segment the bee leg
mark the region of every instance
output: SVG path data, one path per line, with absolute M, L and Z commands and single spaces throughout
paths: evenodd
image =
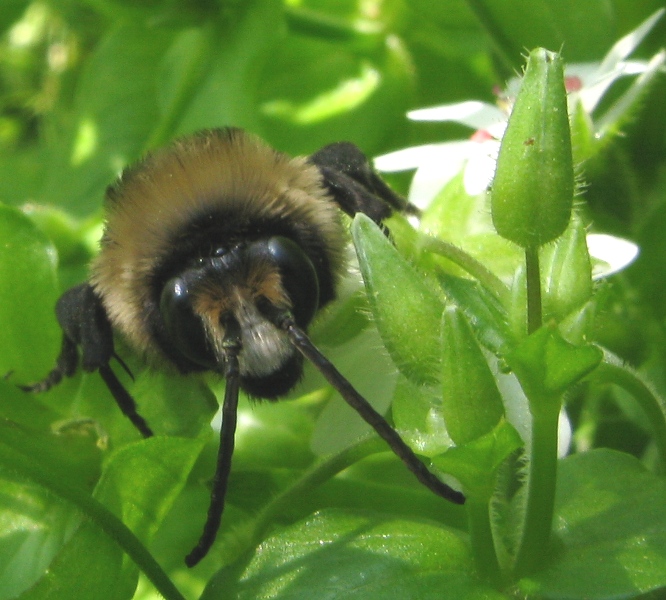
M 379 224 L 395 210 L 405 213 L 419 215 L 419 209 L 394 192 L 376 172 L 367 158 L 358 147 L 349 142 L 338 142 L 326 146 L 310 156 L 309 160 L 319 168 L 323 178 L 323 183 L 344 212 L 352 216 L 361 211 Z
M 78 352 L 76 344 L 69 338 L 65 335 L 63 335 L 60 353 L 56 361 L 56 365 L 45 378 L 33 384 L 19 386 L 23 391 L 35 393 L 46 392 L 61 381 L 65 377 L 70 377 L 74 375 L 78 366 L 79 360 Z
M 63 331 L 63 342 L 60 354 L 55 367 L 43 381 L 24 387 L 27 391 L 46 391 L 59 382 L 64 377 L 72 376 L 76 371 L 79 361 L 77 348 L 81 348 L 81 367 L 88 372 L 98 370 L 121 410 L 131 421 L 144 437 L 152 436 L 152 432 L 144 420 L 137 412 L 134 400 L 124 388 L 109 366 L 110 358 L 115 357 L 112 328 L 100 299 L 88 283 L 73 287 L 62 294 L 56 305 L 56 317 Z

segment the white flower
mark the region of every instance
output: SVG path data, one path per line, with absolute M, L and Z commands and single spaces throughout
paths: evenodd
M 427 207 L 441 189 L 464 168 L 463 179 L 466 192 L 470 195 L 476 195 L 487 189 L 493 177 L 499 145 L 506 126 L 512 102 L 520 85 L 520 78 L 510 80 L 502 99 L 502 108 L 479 101 L 470 101 L 411 111 L 407 116 L 412 120 L 457 122 L 476 130 L 469 139 L 418 146 L 390 153 L 376 158 L 375 165 L 380 172 L 392 172 L 416 169 L 408 196 L 412 203 L 422 208 Z M 569 113 L 580 108 L 588 115 L 592 125 L 592 133 L 597 140 L 607 134 L 631 108 L 653 78 L 663 67 L 666 57 L 666 51 L 659 52 L 650 61 L 626 60 L 663 15 L 666 9 L 660 9 L 615 44 L 600 63 L 569 64 L 565 69 L 565 81 L 569 95 Z M 632 85 L 601 115 L 591 116 L 610 86 L 622 76 L 640 75 Z
M 410 202 L 422 208 L 427 207 L 442 187 L 464 168 L 464 184 L 468 195 L 476 195 L 486 190 L 494 174 L 496 160 L 501 138 L 506 127 L 508 115 L 495 106 L 478 101 L 469 101 L 432 108 L 412 111 L 407 116 L 413 120 L 456 121 L 477 130 L 469 139 L 418 146 L 390 153 L 376 158 L 374 162 L 376 168 L 383 172 L 391 172 L 416 169 L 411 185 L 409 194 Z

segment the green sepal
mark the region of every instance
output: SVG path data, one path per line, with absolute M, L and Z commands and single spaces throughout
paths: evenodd
M 379 332 L 391 358 L 403 374 L 418 383 L 431 384 L 439 381 L 440 345 L 439 333 L 441 315 L 444 308 L 444 301 L 427 282 L 399 253 L 373 221 L 363 214 L 357 214 L 352 224 L 352 235 L 369 300 L 369 304 Z

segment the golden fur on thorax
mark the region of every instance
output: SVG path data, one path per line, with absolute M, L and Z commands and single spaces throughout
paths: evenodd
M 100 298 L 112 323 L 139 350 L 153 355 L 159 352 L 152 341 L 142 312 L 151 295 L 150 283 L 156 269 L 173 251 L 173 242 L 194 220 L 221 209 L 232 214 L 239 223 L 275 217 L 284 217 L 305 224 L 325 240 L 327 256 L 333 275 L 336 279 L 342 269 L 345 234 L 340 224 L 338 208 L 323 189 L 319 170 L 304 158 L 290 158 L 271 149 L 258 139 L 239 130 L 210 130 L 176 142 L 168 148 L 150 155 L 137 165 L 125 171 L 118 182 L 107 192 L 106 225 L 99 255 L 92 264 L 91 282 Z

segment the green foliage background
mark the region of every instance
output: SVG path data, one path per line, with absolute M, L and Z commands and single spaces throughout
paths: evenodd
M 560 566 L 518 588 L 487 585 L 476 572 L 465 535 L 463 509 L 447 505 L 414 484 L 393 457 L 371 442 L 343 450 L 361 434 L 357 417 L 334 404 L 323 408 L 330 393 L 310 371 L 295 394 L 303 399 L 274 405 L 243 405 L 237 451 L 220 544 L 205 563 L 189 572 L 181 561 L 198 537 L 208 502 L 205 484 L 213 470 L 215 440 L 207 425 L 218 404 L 206 384 L 144 370 L 140 359 L 121 349 L 137 380 L 123 379 L 160 438 L 143 442 L 124 420 L 97 376 L 79 374 L 41 397 L 28 396 L 15 387 L 42 378 L 53 365 L 61 341 L 52 306 L 62 289 L 83 280 L 101 230 L 101 202 L 105 189 L 122 167 L 176 136 L 205 127 L 232 125 L 247 128 L 289 154 L 309 154 L 330 141 L 351 140 L 372 156 L 411 145 L 467 137 L 470 131 L 451 123 L 413 123 L 404 118 L 408 109 L 473 99 L 495 102 L 494 91 L 522 68 L 524 52 L 538 45 L 563 52 L 566 62 L 599 61 L 615 41 L 664 4 L 656 0 L 490 0 L 144 0 L 66 0 L 48 2 L 0 1 L 0 374 L 10 374 L 0 385 L 0 598 L 132 598 L 138 569 L 108 536 L 122 537 L 107 509 L 132 529 L 187 597 L 226 598 L 506 598 L 513 594 L 575 598 L 582 588 L 567 589 L 576 565 Z M 640 258 L 607 288 L 594 336 L 664 392 L 666 292 L 666 85 L 663 76 L 645 99 L 640 112 L 606 153 L 585 165 L 585 184 L 581 198 L 598 230 L 628 237 L 641 246 Z M 395 371 L 366 315 L 364 299 L 354 296 L 330 309 L 312 332 L 334 363 L 369 398 L 386 407 L 394 386 Z M 651 467 L 655 462 L 649 423 L 622 392 L 607 386 L 570 398 L 575 450 L 602 447 L 626 452 Z M 601 453 L 576 467 L 563 466 L 561 477 L 595 500 L 596 473 L 620 469 L 610 454 Z M 664 502 L 663 479 L 650 478 L 630 456 L 621 464 L 636 501 L 648 507 Z M 601 574 L 583 593 L 589 598 L 630 597 L 666 586 L 657 576 L 605 590 Z M 666 42 L 666 21 L 662 20 L 636 54 L 648 58 Z M 296 495 L 291 485 L 319 466 L 318 454 L 337 453 Z M 577 541 L 591 564 L 608 551 Z M 155 597 L 154 587 L 141 577 L 136 598 Z M 664 525 L 663 515 L 645 514 L 645 527 Z M 393 176 L 390 183 L 406 192 L 407 176 Z M 274 532 L 255 559 L 252 550 L 269 532 Z M 665 562 L 662 545 L 655 551 L 657 567 Z M 342 477 L 329 477 L 351 464 Z

